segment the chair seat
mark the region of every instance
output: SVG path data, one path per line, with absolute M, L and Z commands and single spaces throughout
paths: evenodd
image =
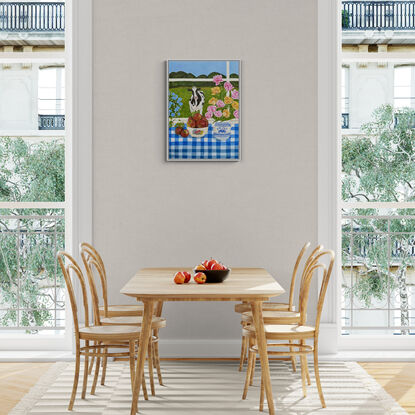
M 101 324 L 104 325 L 133 325 L 142 326 L 142 316 L 126 316 L 124 317 L 116 317 L 100 318 Z M 152 321 L 151 328 L 154 329 L 158 329 L 166 326 L 166 319 L 159 317 L 152 317 Z
M 262 312 L 264 324 L 294 324 L 299 323 L 301 315 L 299 312 L 289 311 L 264 311 Z M 247 312 L 241 313 L 241 318 L 244 322 L 252 324 L 253 320 L 253 316 L 251 311 Z
M 314 337 L 315 331 L 315 327 L 309 326 L 301 326 L 294 324 L 290 325 L 268 324 L 264 325 L 265 330 L 266 338 L 273 340 L 288 340 L 305 339 Z M 251 336 L 255 334 L 255 330 L 254 326 L 248 326 L 243 329 L 244 334 Z
M 267 302 L 263 302 L 262 307 L 263 311 L 273 311 L 271 310 L 280 311 L 289 311 L 289 304 L 287 303 L 279 303 Z M 239 303 L 241 304 L 236 304 L 234 308 L 235 312 L 240 313 L 248 312 L 251 311 L 251 305 L 248 303 Z M 294 306 L 292 310 L 295 310 Z
M 108 308 L 108 312 L 107 316 L 109 317 L 132 316 L 142 316 L 143 314 L 144 309 L 144 305 L 140 305 L 136 304 L 138 305 L 109 305 Z M 100 306 L 102 307 L 99 307 L 99 312 L 100 316 L 105 316 L 105 313 L 104 306 Z
M 87 340 L 91 340 L 102 341 L 111 340 L 115 342 L 125 340 L 134 340 L 139 339 L 141 328 L 138 326 L 129 325 L 125 325 L 119 326 L 112 325 L 110 326 L 96 326 L 84 327 L 79 329 L 80 339 Z

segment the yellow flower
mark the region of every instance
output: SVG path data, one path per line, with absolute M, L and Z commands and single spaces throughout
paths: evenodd
M 235 100 L 232 104 L 232 107 L 236 110 L 240 109 L 239 108 L 239 103 L 236 101 Z
M 220 87 L 216 87 L 218 86 L 211 88 L 211 91 L 212 95 L 216 95 L 216 94 L 220 93 Z
M 222 115 L 226 118 L 229 118 L 230 114 L 229 110 L 227 109 L 225 109 L 222 114 L 224 114 Z
M 213 97 L 212 97 L 208 102 L 210 103 L 208 104 L 215 105 L 217 101 L 217 99 Z
M 225 104 L 231 104 L 233 101 L 234 100 L 230 97 L 228 96 L 227 95 L 224 99 Z

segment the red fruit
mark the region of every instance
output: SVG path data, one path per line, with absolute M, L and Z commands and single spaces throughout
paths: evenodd
M 196 266 L 195 269 L 197 271 L 207 270 L 206 269 L 206 267 L 204 265 L 200 264 Z
M 221 264 L 217 263 L 216 263 L 209 269 L 214 270 L 223 270 L 223 268 Z
M 206 268 L 204 269 L 210 269 L 208 268 L 209 260 L 206 260 L 201 264 Z
M 177 272 L 174 276 L 174 282 L 177 284 L 182 284 L 184 283 L 186 278 L 183 272 Z
M 198 121 L 197 122 L 197 127 L 202 128 L 208 127 L 208 123 L 207 119 L 202 119 Z
M 212 270 L 212 268 L 217 262 L 216 260 L 212 259 L 208 262 L 208 264 L 207 269 L 210 270 Z
M 196 120 L 195 120 L 192 118 L 190 116 L 187 122 L 187 126 L 191 128 L 196 128 Z
M 194 279 L 196 283 L 200 284 L 204 284 L 206 281 L 206 275 L 204 273 L 200 272 L 196 274 L 195 273 Z
M 202 116 L 200 113 L 197 113 L 193 114 L 192 118 L 196 121 L 197 121 L 201 120 Z
M 189 282 L 191 278 L 191 274 L 188 272 L 184 271 L 181 273 L 185 276 L 185 280 L 184 283 L 188 283 Z
M 185 138 L 189 136 L 189 131 L 187 129 L 183 129 L 180 134 L 183 138 Z
M 181 127 L 176 127 L 175 130 L 176 135 L 181 135 L 181 131 L 184 129 Z

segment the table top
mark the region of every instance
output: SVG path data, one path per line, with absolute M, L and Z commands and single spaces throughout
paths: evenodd
M 139 270 L 122 289 L 120 293 L 142 300 L 147 299 L 169 301 L 264 301 L 276 296 L 283 294 L 284 290 L 264 268 L 233 268 L 227 279 L 221 283 L 215 283 L 197 284 L 193 280 L 186 284 L 175 284 L 173 280 L 174 274 L 178 271 L 187 271 L 191 272 L 193 268 L 181 267 L 183 268 L 173 267 L 169 268 L 147 268 Z

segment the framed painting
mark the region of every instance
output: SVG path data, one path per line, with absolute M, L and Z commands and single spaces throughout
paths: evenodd
M 167 161 L 239 161 L 241 157 L 241 130 L 240 126 L 241 110 L 241 60 L 167 60 Z

